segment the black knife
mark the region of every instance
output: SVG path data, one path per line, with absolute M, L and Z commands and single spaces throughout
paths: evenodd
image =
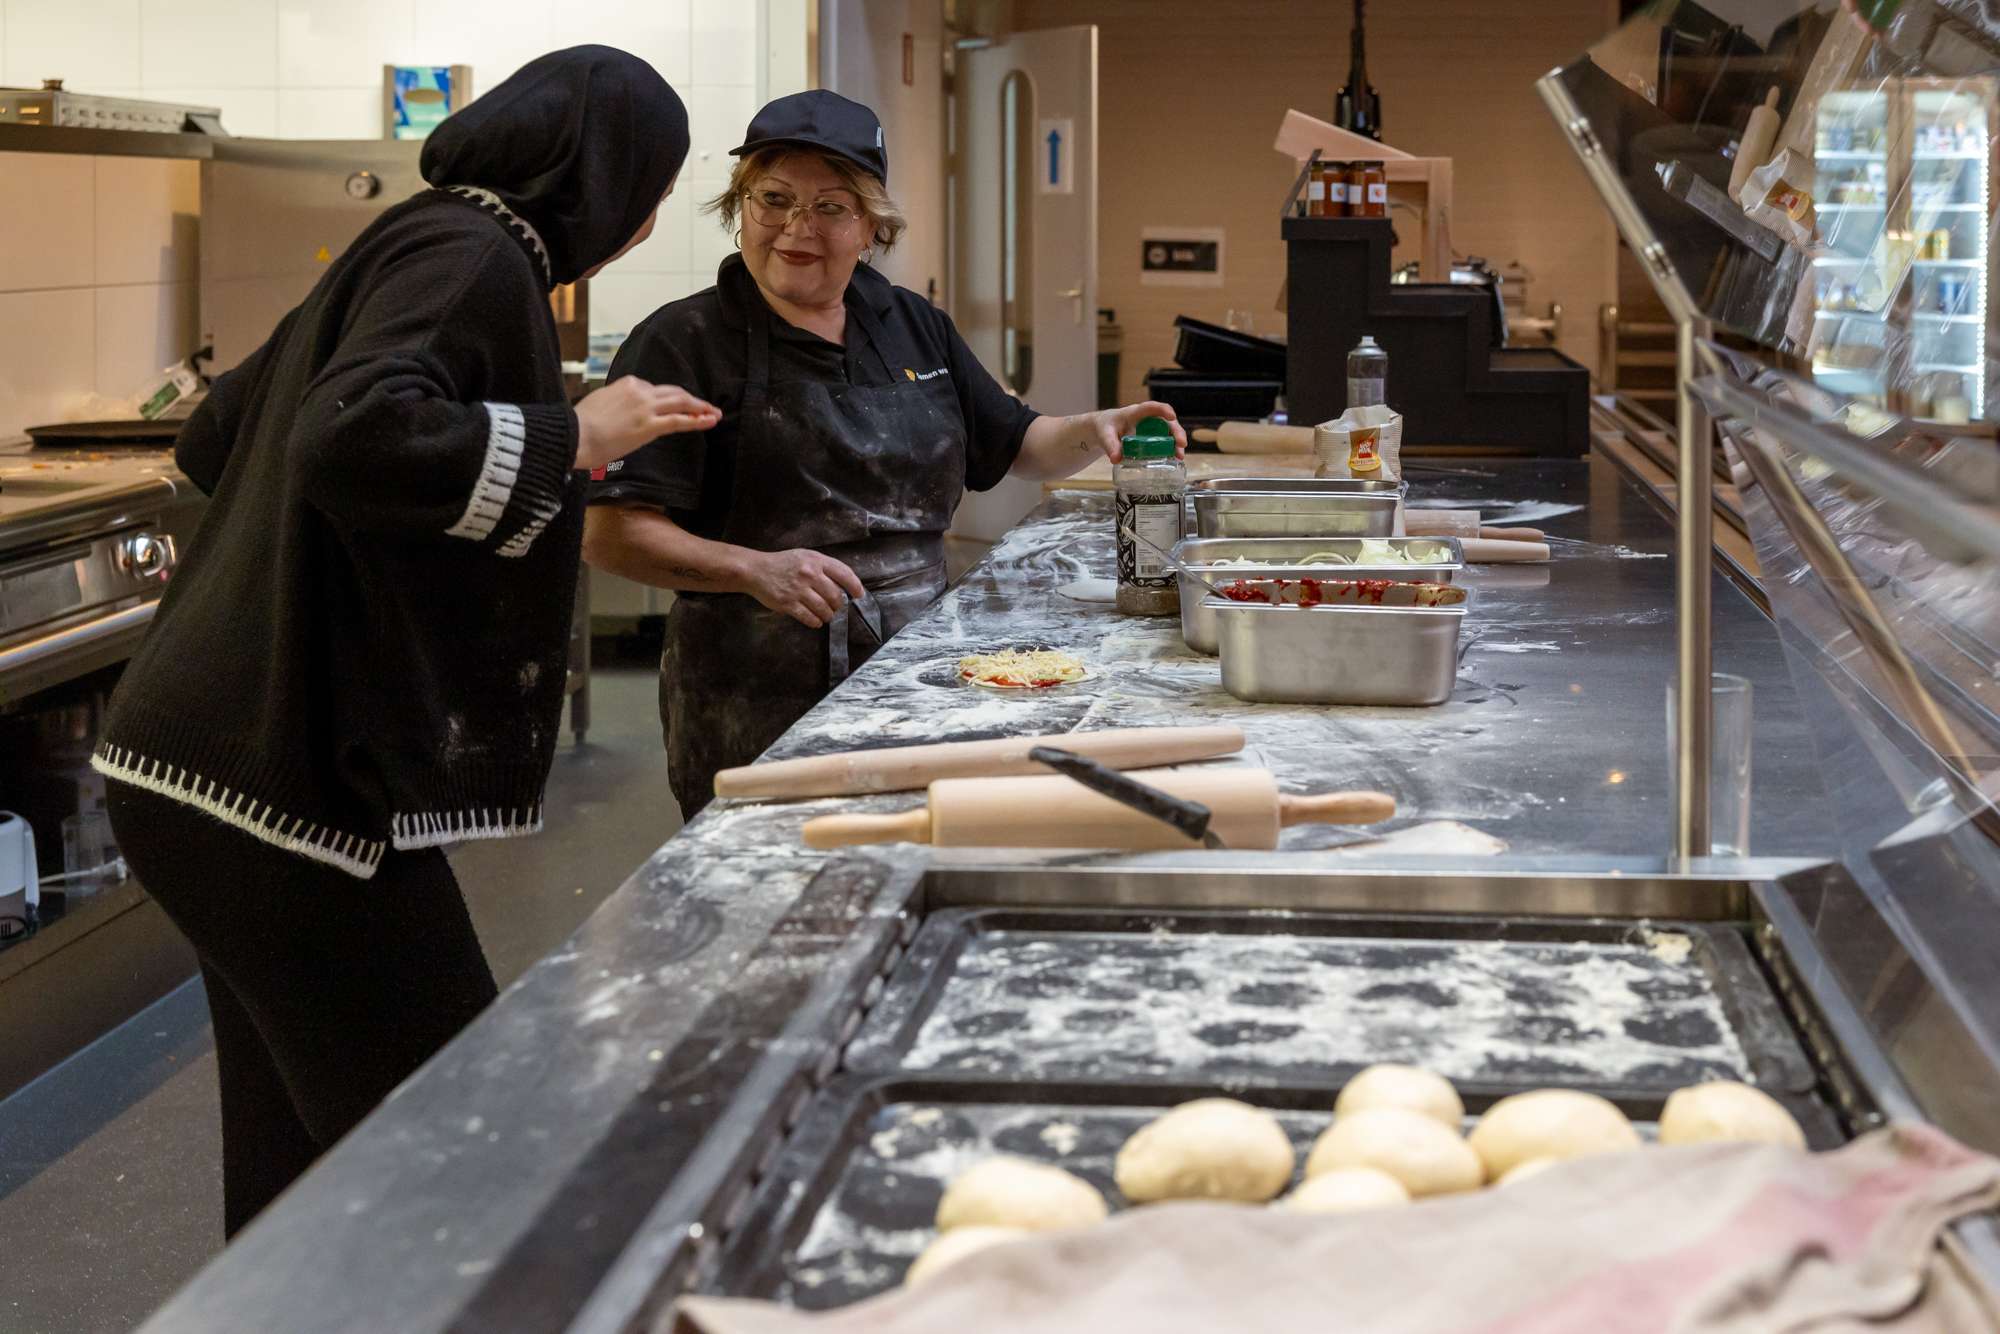
M 1089 789 L 1152 818 L 1160 820 L 1206 848 L 1221 850 L 1227 846 L 1210 828 L 1212 809 L 1198 802 L 1180 798 L 1084 756 L 1054 747 L 1036 746 L 1027 753 L 1030 760 L 1052 768 Z

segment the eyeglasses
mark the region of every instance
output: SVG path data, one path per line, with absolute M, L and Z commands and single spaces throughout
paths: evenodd
M 862 216 L 859 211 L 833 200 L 800 201 L 790 194 L 774 190 L 744 191 L 747 214 L 760 226 L 782 229 L 788 227 L 794 218 L 805 217 L 815 232 L 837 232 L 848 228 Z

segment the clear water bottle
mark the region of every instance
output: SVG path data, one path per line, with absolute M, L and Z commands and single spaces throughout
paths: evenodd
M 1359 343 L 1350 353 L 1347 360 L 1347 408 L 1353 408 L 1386 404 L 1387 353 L 1368 335 L 1364 335 Z

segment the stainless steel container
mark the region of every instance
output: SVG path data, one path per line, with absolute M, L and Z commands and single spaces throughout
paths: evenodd
M 1395 530 L 1395 518 L 1406 490 L 1401 482 L 1303 478 L 1220 478 L 1197 483 L 1189 487 L 1198 536 L 1205 538 L 1236 537 L 1389 537 Z
M 1436 555 L 1420 563 L 1372 564 L 1311 563 L 1304 558 L 1330 552 L 1345 554 L 1351 562 L 1361 550 L 1361 538 L 1243 538 L 1187 539 L 1176 545 L 1175 556 L 1198 569 L 1219 561 L 1248 560 L 1260 562 L 1255 568 L 1217 570 L 1208 578 L 1215 583 L 1238 577 L 1295 579 L 1302 578 L 1338 579 L 1349 578 L 1450 583 L 1463 567 L 1463 551 L 1455 538 L 1385 538 L 1392 546 L 1416 555 Z M 1217 654 L 1218 619 L 1207 604 L 1211 600 L 1200 588 L 1184 589 L 1180 604 L 1184 642 L 1194 651 L 1210 655 Z
M 1467 604 L 1433 608 L 1325 605 L 1307 607 L 1239 602 L 1209 597 L 1217 622 L 1223 687 L 1237 699 L 1260 703 L 1430 706 L 1449 700 L 1456 677 L 1457 643 Z

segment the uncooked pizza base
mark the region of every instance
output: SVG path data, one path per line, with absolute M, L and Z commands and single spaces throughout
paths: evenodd
M 965 656 L 959 660 L 958 668 L 961 679 L 969 683 L 996 689 L 1045 689 L 1082 680 L 1088 675 L 1087 667 L 1076 655 L 1053 649 L 1011 650 Z

